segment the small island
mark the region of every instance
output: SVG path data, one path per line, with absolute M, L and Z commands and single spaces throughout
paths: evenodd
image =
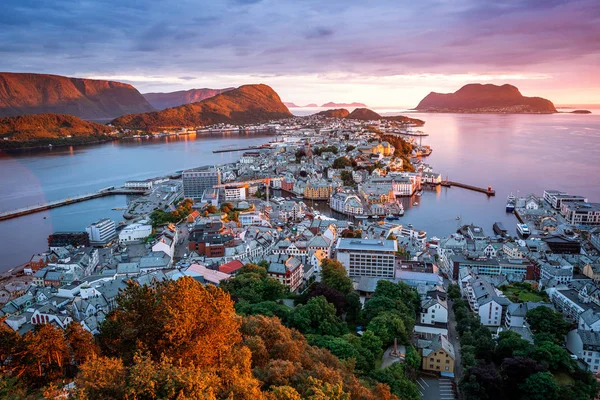
M 578 114 L 589 114 L 593 113 L 589 110 L 579 109 L 577 110 L 572 111 L 569 113 Z

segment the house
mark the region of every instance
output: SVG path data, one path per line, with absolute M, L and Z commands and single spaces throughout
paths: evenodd
M 152 251 L 145 256 L 141 257 L 139 261 L 139 268 L 141 273 L 152 271 L 154 270 L 167 269 L 171 267 L 171 257 L 166 253 L 162 251 L 158 252 Z
M 595 263 L 593 264 L 587 264 L 583 269 L 583 274 L 597 283 L 600 281 L 600 263 Z
M 303 282 L 304 272 L 304 267 L 301 261 L 293 256 L 281 255 L 274 255 L 267 258 L 270 263 L 268 270 L 268 275 L 278 280 L 283 284 L 289 288 L 293 292 L 297 290 Z
M 202 277 L 205 283 L 209 283 L 218 286 L 223 281 L 229 279 L 232 275 L 219 271 L 210 269 L 202 265 L 197 264 L 193 264 L 185 270 L 185 275 L 193 277 Z
M 242 268 L 244 267 L 244 265 L 241 261 L 237 260 L 234 260 L 227 263 L 220 265 L 218 270 L 223 273 L 234 275 Z
M 570 353 L 576 356 L 579 360 L 585 364 L 588 370 L 594 373 L 600 372 L 600 332 L 583 330 L 579 329 L 574 329 L 567 334 L 566 346 Z
M 446 336 L 442 335 L 438 335 L 430 341 L 420 340 L 418 345 L 422 358 L 422 369 L 425 371 L 439 372 L 443 375 L 453 376 L 455 356 L 454 346 L 450 342 Z
M 421 303 L 420 324 L 425 324 L 448 323 L 448 306 L 446 300 L 438 296 L 427 298 L 422 300 Z
M 588 308 L 583 312 L 579 316 L 578 329 L 596 331 L 600 332 L 600 312 L 592 308 Z

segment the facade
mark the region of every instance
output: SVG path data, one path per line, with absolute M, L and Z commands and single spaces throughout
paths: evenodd
M 354 277 L 366 276 L 369 277 L 375 277 L 394 278 L 395 270 L 395 254 L 398 249 L 397 241 L 393 240 L 379 240 L 357 239 L 339 238 L 337 244 L 337 260 L 341 262 L 345 267 L 349 276 Z
M 433 325 L 437 323 L 444 323 L 444 324 L 448 322 L 448 309 L 447 302 L 438 296 L 430 298 L 422 300 L 421 304 L 420 323 L 423 324 Z
M 115 222 L 107 218 L 104 218 L 90 225 L 85 229 L 89 236 L 90 243 L 100 245 L 104 245 L 110 242 L 117 236 Z
M 51 234 L 48 238 L 48 245 L 51 250 L 54 248 L 63 247 L 70 245 L 74 247 L 85 246 L 90 246 L 90 235 L 86 232 L 58 232 Z
M 570 195 L 566 192 L 555 190 L 545 190 L 543 196 L 544 200 L 548 203 L 555 209 L 560 210 L 563 202 L 567 201 L 574 202 L 584 202 L 588 201 L 584 197 L 575 195 Z
M 333 192 L 334 187 L 330 183 L 322 182 L 317 183 L 313 183 L 309 181 L 305 187 L 303 194 L 306 199 L 319 200 L 328 200 Z
M 147 190 L 151 190 L 153 186 L 153 182 L 152 178 L 147 180 L 137 181 L 138 180 L 128 181 L 124 184 L 125 188 L 134 189 Z
M 351 215 L 363 215 L 365 212 L 365 210 L 360 199 L 357 195 L 340 192 L 332 194 L 329 200 L 331 209 L 332 209 L 341 213 Z
M 152 232 L 152 227 L 153 226 L 139 223 L 135 223 L 126 227 L 119 232 L 119 243 L 123 244 L 132 243 L 136 243 L 141 241 L 149 236 Z
M 570 225 L 600 225 L 600 203 L 577 202 L 569 201 L 561 203 L 561 213 Z
M 246 200 L 247 194 L 247 188 L 245 187 L 238 187 L 234 188 L 226 188 L 224 189 L 225 199 L 226 201 L 245 200 Z
M 191 198 L 195 200 L 201 200 L 206 189 L 212 189 L 213 186 L 221 184 L 221 174 L 219 170 L 213 167 L 203 167 L 184 171 L 183 171 L 182 175 L 184 195 L 187 198 Z
M 570 331 L 567 335 L 567 341 L 566 346 L 569 351 L 585 364 L 588 370 L 594 373 L 600 372 L 600 332 L 587 331 L 578 329 Z
M 303 273 L 303 263 L 298 259 L 292 256 L 286 259 L 287 255 L 282 258 L 281 256 L 276 256 L 271 258 L 271 262 L 268 269 L 268 274 L 279 281 L 286 286 L 293 292 L 299 288 L 303 281 L 304 274 Z
M 453 374 L 454 370 L 454 364 L 455 356 L 454 347 L 447 337 L 442 335 L 438 335 L 431 341 L 419 341 L 419 347 L 421 348 L 422 362 L 422 369 L 426 371 L 440 372 L 446 374 Z

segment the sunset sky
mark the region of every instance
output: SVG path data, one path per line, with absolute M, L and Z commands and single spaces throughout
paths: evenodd
M 169 91 L 205 87 L 218 88 L 251 83 L 264 83 L 272 86 L 283 99 L 297 104 L 360 101 L 372 106 L 414 106 L 430 91 L 451 92 L 470 82 L 515 84 L 524 95 L 544 96 L 557 104 L 600 104 L 600 1 L 516 0 L 487 2 L 474 0 L 370 1 L 287 1 L 267 0 L 171 1 L 155 0 L 3 0 L 0 16 L 0 71 L 33 72 L 116 80 L 131 83 L 141 91 Z

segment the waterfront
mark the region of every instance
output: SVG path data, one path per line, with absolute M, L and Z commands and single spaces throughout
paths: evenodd
M 403 200 L 406 212 L 400 223 L 412 223 L 416 228 L 426 230 L 429 236 L 444 236 L 456 230 L 459 222 L 480 224 L 491 235 L 493 221 L 502 221 L 513 235 L 516 219 L 503 211 L 506 197 L 511 191 L 523 195 L 533 192 L 539 195 L 547 188 L 560 189 L 586 196 L 592 201 L 600 201 L 600 185 L 596 182 L 600 174 L 600 115 L 555 114 L 551 115 L 425 114 L 424 114 L 410 113 L 414 117 L 424 119 L 426 123 L 422 130 L 430 134 L 422 143 L 433 146 L 433 154 L 425 160 L 437 171 L 455 181 L 485 187 L 492 185 L 496 191 L 495 198 L 458 188 L 440 188 L 435 191 L 425 190 L 422 196 Z M 201 165 L 232 162 L 242 153 L 211 153 L 217 149 L 243 147 L 262 144 L 270 140 L 271 136 L 256 134 L 211 135 L 114 142 L 96 146 L 54 149 L 0 156 L 0 167 L 5 172 L 0 180 L 0 210 L 7 210 L 89 192 L 110 186 L 123 184 L 126 180 L 147 178 Z M 34 253 L 45 251 L 48 233 L 60 230 L 83 230 L 89 223 L 102 217 L 109 217 L 117 221 L 121 220 L 122 211 L 113 211 L 112 208 L 126 206 L 126 196 L 114 196 L 69 206 L 0 223 L 0 269 L 4 270 L 27 261 Z

